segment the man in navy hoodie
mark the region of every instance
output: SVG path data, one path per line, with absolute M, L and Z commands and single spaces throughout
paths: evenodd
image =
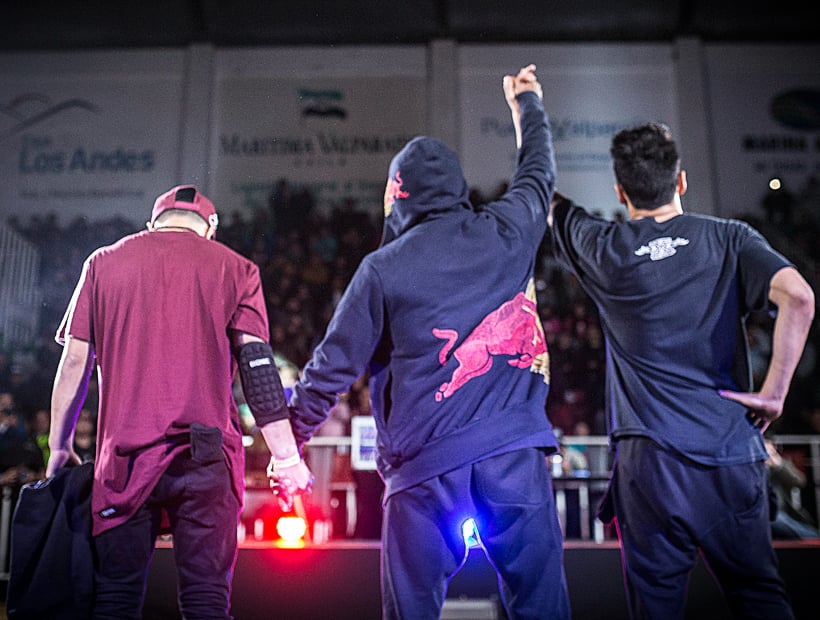
M 562 556 L 562 542 L 545 455 L 556 450 L 558 444 L 544 410 L 548 387 L 548 353 L 535 302 L 533 275 L 537 249 L 544 233 L 556 176 L 551 137 L 533 64 L 503 79 L 503 90 L 512 114 L 518 149 L 517 169 L 507 191 L 499 200 L 480 207 L 471 205 L 458 157 L 440 141 L 427 137 L 415 137 L 392 159 L 385 194 L 385 220 L 381 246 L 362 260 L 291 398 L 291 420 L 298 443 L 307 441 L 337 400 L 364 371 L 369 371 L 372 405 L 378 432 L 378 469 L 385 482 L 382 558 L 382 597 L 384 618 L 439 618 L 449 580 L 467 557 L 461 525 L 474 518 L 482 545 L 499 574 L 506 611 L 511 618 L 570 618 Z

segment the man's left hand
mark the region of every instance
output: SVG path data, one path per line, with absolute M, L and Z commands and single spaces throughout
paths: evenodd
M 311 494 L 314 481 L 314 477 L 302 459 L 297 465 L 274 470 L 271 463 L 267 472 L 271 489 L 283 512 L 290 512 L 293 508 L 293 500 L 296 495 Z

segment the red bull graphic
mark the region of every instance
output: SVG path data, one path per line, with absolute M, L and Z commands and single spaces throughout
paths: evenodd
M 389 177 L 386 186 L 384 198 L 384 214 L 386 218 L 391 214 L 393 205 L 397 199 L 403 199 L 409 197 L 409 192 L 401 190 L 402 182 L 400 174 L 400 171 L 396 170 L 395 179 Z
M 549 358 L 543 329 L 534 299 L 534 286 L 531 280 L 526 294 L 522 292 L 487 315 L 457 348 L 453 348 L 458 339 L 457 330 L 432 328 L 433 335 L 446 341 L 438 356 L 440 364 L 444 366 L 451 355 L 458 363 L 450 381 L 442 384 L 435 395 L 437 403 L 449 397 L 469 381 L 486 373 L 491 369 L 494 355 L 513 356 L 507 363 L 511 366 L 542 374 L 545 382 L 549 383 Z

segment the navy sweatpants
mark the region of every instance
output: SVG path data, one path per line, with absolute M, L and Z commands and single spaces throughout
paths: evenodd
M 427 481 L 390 497 L 385 506 L 382 542 L 382 599 L 385 619 L 422 620 L 439 618 L 449 580 L 463 564 L 467 552 L 462 533 L 462 523 L 471 516 L 476 522 L 482 544 L 491 562 L 499 574 L 504 604 L 510 619 L 537 618 L 559 620 L 571 617 L 563 564 L 563 543 L 544 453 L 532 447 L 489 458 Z
M 772 547 L 765 465 L 761 462 L 715 467 L 703 466 L 661 447 L 649 438 L 620 439 L 609 497 L 613 503 L 622 550 L 627 600 L 632 618 L 667 620 L 683 618 L 688 578 L 700 552 L 722 589 L 732 613 L 737 617 L 786 620 L 793 617 Z

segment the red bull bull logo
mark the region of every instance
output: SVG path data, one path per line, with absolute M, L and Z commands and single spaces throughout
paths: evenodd
M 434 397 L 437 402 L 450 397 L 469 381 L 486 373 L 492 368 L 494 356 L 513 357 L 506 362 L 511 366 L 543 374 L 545 383 L 549 383 L 549 358 L 544 334 L 534 299 L 534 288 L 532 280 L 526 294 L 522 292 L 487 315 L 458 347 L 453 348 L 458 339 L 457 330 L 432 328 L 433 335 L 446 341 L 438 356 L 439 362 L 443 367 L 451 356 L 459 363 L 452 375 L 451 380 L 442 384 Z
M 395 179 L 389 177 L 386 186 L 384 198 L 384 213 L 387 218 L 392 212 L 392 208 L 397 198 L 398 199 L 403 199 L 409 197 L 409 192 L 401 190 L 402 182 L 400 174 L 400 171 L 396 170 Z

